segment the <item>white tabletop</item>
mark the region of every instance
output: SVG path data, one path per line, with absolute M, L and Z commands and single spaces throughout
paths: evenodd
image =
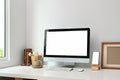
M 44 68 L 33 68 L 30 66 L 14 66 L 16 67 L 12 67 L 1 69 L 0 70 L 0 76 L 9 77 L 24 78 L 32 79 L 45 80 L 120 80 L 120 70 L 116 69 L 118 70 L 112 69 L 102 69 L 98 71 L 93 71 L 90 69 L 84 69 L 84 71 L 82 72 L 78 72 L 77 70 L 75 71 L 56 71 L 48 70 Z

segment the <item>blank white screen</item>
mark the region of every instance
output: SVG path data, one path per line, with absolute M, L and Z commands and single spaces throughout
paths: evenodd
M 87 31 L 55 31 L 53 32 L 47 32 L 46 48 L 46 55 L 59 55 L 74 56 L 86 56 L 87 54 Z

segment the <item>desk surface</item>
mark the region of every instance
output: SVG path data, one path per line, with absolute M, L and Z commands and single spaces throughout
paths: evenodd
M 90 69 L 85 69 L 85 71 L 84 72 L 72 71 L 55 71 L 47 70 L 43 68 L 33 68 L 30 66 L 15 66 L 17 67 L 12 67 L 1 69 L 0 70 L 0 76 L 6 77 L 10 77 L 23 78 L 33 79 L 44 80 L 120 80 L 120 70 L 110 69 L 102 69 L 98 71 L 93 71 Z

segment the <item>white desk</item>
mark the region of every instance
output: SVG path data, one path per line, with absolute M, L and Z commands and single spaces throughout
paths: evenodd
M 93 71 L 90 69 L 85 69 L 85 71 L 84 72 L 70 71 L 72 72 L 68 71 L 53 71 L 47 70 L 43 68 L 33 68 L 30 66 L 17 66 L 15 67 L 11 67 L 3 69 L 0 69 L 0 76 L 7 77 L 23 78 L 33 79 L 44 80 L 120 80 L 120 70 L 108 69 L 104 69 L 97 71 Z

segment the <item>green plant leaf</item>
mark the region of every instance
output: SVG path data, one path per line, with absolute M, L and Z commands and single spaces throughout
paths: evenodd
M 4 56 L 3 55 L 3 49 L 0 48 L 0 57 Z

